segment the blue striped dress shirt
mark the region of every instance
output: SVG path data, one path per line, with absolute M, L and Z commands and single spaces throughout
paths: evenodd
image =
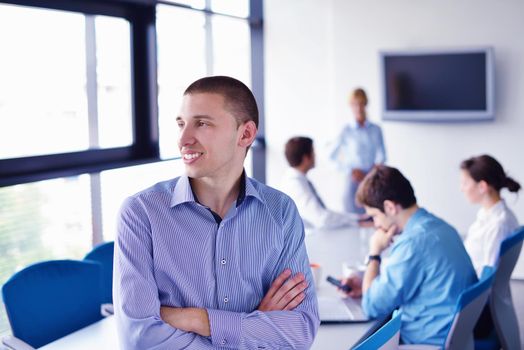
M 114 290 L 114 301 L 121 347 L 125 349 L 208 349 L 212 348 L 237 349 L 305 349 L 310 348 L 319 325 L 317 301 L 305 247 L 303 223 L 293 202 L 285 194 L 246 177 L 243 200 L 233 204 L 222 221 L 216 220 L 210 210 L 196 201 L 187 176 L 182 176 L 156 185 L 130 197 L 123 204 L 119 219 L 115 253 Z M 304 301 L 292 311 L 257 312 L 258 306 L 273 281 L 285 268 L 304 273 L 308 284 Z M 160 306 L 206 308 L 209 317 L 211 336 L 207 337 L 173 328 L 160 318 Z

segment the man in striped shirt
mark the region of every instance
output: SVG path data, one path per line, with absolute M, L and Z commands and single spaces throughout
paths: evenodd
M 231 349 L 271 349 L 275 348 L 306 349 L 311 346 L 319 324 L 317 303 L 304 242 L 303 224 L 292 200 L 284 194 L 247 177 L 243 169 L 243 163 L 248 149 L 255 138 L 258 124 L 258 111 L 252 92 L 242 83 L 230 77 L 207 77 L 194 82 L 186 89 L 177 122 L 180 130 L 178 143 L 186 169 L 186 175 L 156 185 L 130 197 L 124 202 L 120 214 L 115 252 L 114 301 L 121 347 L 125 349 L 198 349 L 220 348 Z

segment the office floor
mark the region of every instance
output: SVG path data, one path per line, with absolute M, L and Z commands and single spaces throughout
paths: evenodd
M 519 324 L 520 333 L 521 349 L 524 349 L 524 280 L 511 280 L 511 287 L 512 295 L 517 316 Z

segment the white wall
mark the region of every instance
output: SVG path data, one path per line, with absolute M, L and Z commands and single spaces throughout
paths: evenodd
M 332 14 L 331 2 L 314 0 L 289 1 L 265 0 L 265 49 L 266 123 L 268 168 L 267 169 L 267 182 L 274 186 L 278 185 L 281 170 L 287 166 L 283 153 L 285 143 L 291 136 L 302 135 L 309 136 L 316 140 L 326 140 L 330 136 L 324 129 L 336 127 L 331 121 L 334 113 L 334 94 L 333 65 L 335 61 L 332 56 L 333 51 Z M 324 168 L 325 160 L 319 157 L 319 168 Z
M 343 178 L 327 160 L 323 151 L 325 142 L 350 118 L 346 95 L 354 87 L 363 86 L 370 96 L 369 114 L 371 119 L 380 123 L 380 111 L 381 101 L 378 70 L 378 51 L 386 49 L 433 48 L 484 46 L 494 46 L 496 67 L 496 118 L 494 122 L 450 124 L 420 124 L 404 122 L 382 122 L 390 165 L 398 167 L 411 181 L 420 204 L 445 219 L 463 233 L 474 219 L 476 208 L 468 204 L 459 191 L 458 184 L 460 161 L 470 156 L 485 153 L 495 156 L 513 177 L 524 184 L 524 116 L 524 71 L 522 67 L 524 60 L 524 2 L 517 0 L 498 2 L 490 0 L 465 0 L 461 1 L 439 0 L 414 1 L 402 0 L 377 1 L 335 0 L 265 0 L 266 78 L 266 107 L 268 158 L 268 184 L 275 185 L 285 164 L 282 152 L 284 142 L 291 136 L 299 134 L 309 135 L 315 139 L 318 156 L 318 165 L 311 175 L 319 187 L 319 191 L 331 207 L 340 208 Z M 508 193 L 503 194 L 521 222 L 524 223 L 524 199 Z M 517 273 L 524 279 L 524 259 L 520 260 Z

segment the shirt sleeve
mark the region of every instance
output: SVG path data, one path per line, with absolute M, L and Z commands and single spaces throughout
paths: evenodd
M 280 311 L 262 312 L 256 310 L 250 313 L 236 313 L 222 310 L 208 309 L 211 331 L 211 338 L 214 346 L 238 349 L 276 348 L 289 349 L 310 349 L 320 323 L 316 295 L 311 272 L 304 242 L 304 231 L 302 222 L 293 202 L 289 201 L 284 214 L 284 247 L 272 277 L 272 281 L 286 268 L 290 268 L 294 274 L 298 272 L 304 273 L 308 286 L 305 292 L 306 296 L 302 303 L 293 310 L 289 311 Z
M 352 162 L 350 153 L 348 149 L 348 140 L 347 140 L 350 136 L 347 127 L 346 127 L 341 130 L 338 136 L 335 140 L 336 141 L 329 146 L 329 158 L 336 164 L 338 169 L 341 171 L 347 172 L 351 171 L 352 166 Z
M 418 262 L 416 248 L 416 243 L 411 238 L 397 243 L 393 248 L 390 255 L 381 267 L 380 274 L 372 281 L 370 288 L 363 294 L 362 304 L 364 312 L 369 316 L 375 318 L 387 316 L 392 311 L 412 298 L 423 279 L 421 269 L 417 268 Z
M 123 204 L 120 214 L 118 225 L 118 232 L 115 247 L 114 265 L 113 296 L 120 345 L 121 349 L 180 349 L 188 347 L 192 349 L 212 347 L 209 339 L 189 332 L 185 332 L 174 328 L 162 320 L 160 316 L 160 302 L 158 296 L 158 290 L 153 271 L 151 232 L 147 215 L 140 203 L 135 199 L 130 198 Z
M 385 147 L 383 138 L 383 134 L 381 128 L 377 126 L 377 139 L 378 137 L 377 143 L 378 141 L 377 147 L 377 151 L 375 159 L 375 164 L 381 164 L 385 163 L 387 159 Z

